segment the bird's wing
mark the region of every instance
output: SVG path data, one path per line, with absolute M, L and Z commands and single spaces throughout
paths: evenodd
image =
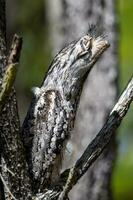
M 23 134 L 25 139 L 25 145 L 29 152 L 30 150 L 30 163 L 32 163 L 30 170 L 32 171 L 32 175 L 34 179 L 39 181 L 44 182 L 44 176 L 47 183 L 51 176 L 57 176 L 60 166 L 60 158 L 61 152 L 63 148 L 64 142 L 67 140 L 70 127 L 70 125 L 68 126 L 71 113 L 71 109 L 67 104 L 62 98 L 60 94 L 57 90 L 48 90 L 40 93 L 42 94 L 34 99 L 34 105 L 36 106 L 31 106 L 32 108 L 28 115 L 32 115 L 26 118 L 31 120 L 24 123 L 25 128 L 27 123 L 28 125 L 26 130 L 26 128 L 23 129 L 27 131 Z

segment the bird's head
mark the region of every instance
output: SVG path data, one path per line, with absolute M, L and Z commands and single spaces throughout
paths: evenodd
M 78 77 L 79 79 L 88 72 L 90 71 L 90 70 L 101 55 L 109 46 L 109 44 L 102 36 L 94 37 L 89 34 L 87 34 L 74 43 L 73 44 L 72 48 L 71 46 L 68 52 L 68 54 L 66 50 L 66 54 L 67 55 L 62 56 L 62 60 L 64 56 L 64 61 L 66 56 L 66 68 L 64 68 L 64 71 L 68 71 L 68 73 L 71 73 L 72 77 L 77 79 Z M 61 52 L 61 54 L 63 53 L 65 52 Z
M 79 85 L 81 80 L 83 80 L 83 77 L 87 77 L 86 76 L 100 56 L 109 46 L 109 44 L 107 40 L 103 36 L 95 34 L 91 31 L 89 31 L 89 33 L 79 39 L 78 40 L 71 43 L 60 51 L 54 59 L 50 68 L 48 72 L 47 77 L 45 81 L 46 85 L 51 82 L 51 84 L 54 83 L 56 87 L 57 86 L 64 87 L 66 91 L 67 89 L 70 90 L 77 85 Z

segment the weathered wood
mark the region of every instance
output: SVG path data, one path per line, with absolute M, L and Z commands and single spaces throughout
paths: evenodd
M 3 72 L 6 59 L 5 55 L 6 51 L 6 26 L 5 11 L 5 0 L 0 0 L 0 88 L 2 84 L 1 80 L 3 77 Z M 4 189 L 3 184 L 0 178 L 0 198 L 1 200 L 5 200 Z M 1 157 L 2 149 L 1 142 L 2 144 L 1 137 L 1 133 L 0 136 L 0 166 L 1 164 Z M 1 171 L 1 166 L 0 169 L 0 174 L 2 170 Z
M 2 111 L 0 115 L 0 130 L 1 148 L 2 152 L 1 153 L 7 167 L 10 170 L 16 175 L 14 176 L 13 176 L 9 173 L 4 174 L 4 171 L 1 172 L 4 178 L 6 177 L 6 182 L 7 186 L 12 193 L 15 198 L 20 199 L 25 199 L 25 196 L 28 200 L 28 195 L 30 195 L 30 185 L 26 167 L 26 160 L 25 158 L 23 146 L 20 135 L 20 125 L 18 113 L 17 103 L 15 90 L 16 89 L 12 88 L 6 104 L 2 109 Z M 6 35 L 5 4 L 5 0 L 0 0 L 0 89 L 1 87 L 3 82 L 3 78 L 6 70 L 7 62 L 10 60 L 11 56 L 8 61 L 8 59 L 6 51 Z M 5 190 L 6 198 L 9 199 L 10 194 Z
M 5 70 L 3 77 L 1 81 L 0 90 L 0 114 L 3 107 L 6 103 L 6 100 L 10 94 L 12 88 L 16 77 L 18 62 L 20 55 L 21 48 L 22 44 L 22 38 L 21 38 L 16 35 L 15 35 L 13 39 L 13 40 L 10 52 L 9 58 L 8 58 Z

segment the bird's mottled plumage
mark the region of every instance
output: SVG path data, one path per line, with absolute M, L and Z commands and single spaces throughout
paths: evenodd
M 31 106 L 23 125 L 23 134 L 24 142 L 27 152 L 27 158 L 29 165 L 29 169 L 31 173 L 34 180 L 41 183 L 42 187 L 47 186 L 52 177 L 52 181 L 58 176 L 58 172 L 60 167 L 61 155 L 63 147 L 66 141 L 69 137 L 74 124 L 74 121 L 81 91 L 84 82 L 88 74 L 92 67 L 99 57 L 104 51 L 108 46 L 107 41 L 103 38 L 99 36 L 93 37 L 92 34 L 88 34 L 75 41 L 70 44 L 58 53 L 54 59 L 40 88 L 34 88 L 34 95 Z

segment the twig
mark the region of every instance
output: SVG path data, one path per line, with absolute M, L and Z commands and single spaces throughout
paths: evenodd
M 88 146 L 83 154 L 80 158 L 76 163 L 74 169 L 75 169 L 75 173 L 73 175 L 73 179 L 71 179 L 71 183 L 69 184 L 69 188 L 67 191 L 68 193 L 72 187 L 72 186 L 76 184 L 77 182 L 84 174 L 97 158 L 102 152 L 108 144 L 111 138 L 111 137 L 115 131 L 119 126 L 123 118 L 126 114 L 133 99 L 133 77 L 124 91 L 116 104 L 110 114 L 105 124 L 101 130 L 93 140 Z
M 0 65 L 3 64 L 1 65 L 5 64 L 3 62 L 4 60 L 5 61 L 6 45 L 6 23 L 5 8 L 5 0 L 0 0 L 0 61 L 1 61 L 3 61 L 1 62 L 0 63 Z M 0 76 L 1 78 L 1 74 Z
M 8 58 L 6 70 L 3 77 L 1 86 L 0 87 L 0 112 L 2 108 L 5 103 L 6 100 L 10 93 L 16 77 L 17 67 L 18 62 L 19 60 L 22 44 L 22 38 L 18 37 L 20 36 L 15 35 L 14 36 L 10 52 L 9 58 Z
M 107 144 L 109 143 L 110 139 L 114 132 L 119 126 L 123 118 L 126 114 L 133 99 L 133 77 L 124 91 L 116 104 L 110 114 L 105 124 L 101 130 L 94 139 L 88 146 L 87 148 L 79 160 L 75 163 L 76 172 L 78 175 L 76 182 L 83 174 L 84 174 L 89 167 L 96 159 L 101 153 Z
M 0 172 L 0 178 L 5 188 L 12 198 L 12 199 L 17 200 L 13 195 L 7 185 Z
M 3 168 L 3 170 L 7 171 L 13 176 L 15 176 L 15 174 L 8 168 L 6 166 L 0 165 L 1 168 Z
M 5 68 L 3 76 L 1 79 L 2 84 L 0 88 L 0 109 L 1 113 L 0 122 L 0 129 L 2 148 L 2 153 L 4 160 L 5 158 L 6 165 L 10 171 L 14 173 L 13 177 L 11 173 L 7 173 L 10 189 L 13 195 L 18 199 L 25 198 L 26 195 L 28 200 L 29 197 L 30 199 L 31 191 L 31 185 L 26 163 L 26 159 L 23 145 L 20 134 L 20 126 L 18 112 L 16 97 L 16 94 L 13 85 L 15 80 L 17 69 L 17 65 L 19 61 L 20 54 L 22 45 L 22 40 L 19 36 L 15 35 L 13 39 L 13 40 L 9 54 L 9 55 L 6 60 L 7 60 L 6 68 Z
M 5 8 L 5 0 L 0 0 L 0 88 L 1 86 L 1 79 L 3 78 L 3 74 L 6 61 L 6 54 L 5 56 L 6 52 L 6 23 Z M 4 189 L 2 181 L 0 179 L 0 198 L 1 200 L 5 200 Z M 1 163 L 1 150 L 0 151 L 0 165 Z M 0 136 L 0 142 L 1 140 L 1 134 Z M 1 124 L 1 119 L 0 122 Z M 1 149 L 1 146 L 0 148 Z
M 74 172 L 75 174 L 75 169 L 76 168 L 72 167 L 69 172 L 69 173 L 65 186 L 64 185 L 63 190 L 60 195 L 58 199 L 58 200 L 62 200 L 67 198 L 67 195 L 69 191 L 69 184 L 70 186 L 72 181 L 73 183 Z

